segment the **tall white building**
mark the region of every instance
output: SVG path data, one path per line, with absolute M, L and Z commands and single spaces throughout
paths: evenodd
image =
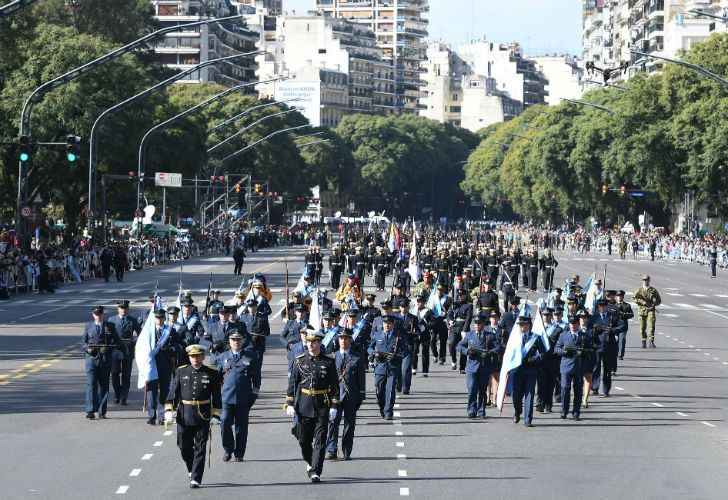
M 582 82 L 583 70 L 579 65 L 579 61 L 572 56 L 566 55 L 561 56 L 539 56 L 531 58 L 536 64 L 539 70 L 545 77 L 547 81 L 546 90 L 548 94 L 545 99 L 547 104 L 552 105 L 557 105 L 561 102 L 563 98 L 573 99 L 577 99 L 582 95 L 583 91 Z
M 419 101 L 425 94 L 424 89 L 425 83 L 421 76 L 427 45 L 423 40 L 428 34 L 428 22 L 424 15 L 429 9 L 428 0 L 315 0 L 315 10 L 325 17 L 344 19 L 363 26 L 375 33 L 377 45 L 382 48 L 384 57 L 394 69 L 395 79 L 395 112 L 400 113 L 416 113 L 423 107 Z

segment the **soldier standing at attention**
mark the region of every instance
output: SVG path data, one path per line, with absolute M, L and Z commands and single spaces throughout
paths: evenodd
M 319 483 L 325 457 L 325 449 L 329 422 L 337 418 L 339 403 L 339 381 L 333 355 L 322 354 L 322 334 L 307 329 L 307 351 L 296 358 L 292 373 L 290 374 L 286 401 L 286 412 L 288 416 L 297 418 L 295 434 L 298 439 L 303 458 L 307 464 L 307 473 L 312 483 Z
M 654 336 L 655 328 L 655 319 L 656 307 L 661 304 L 661 298 L 657 289 L 650 285 L 650 276 L 642 275 L 642 286 L 635 291 L 633 295 L 633 300 L 638 306 L 638 311 L 640 335 L 642 340 L 642 348 L 646 348 L 646 341 L 649 336 L 650 347 L 655 348 Z
M 220 378 L 217 371 L 203 364 L 205 350 L 203 346 L 195 344 L 185 348 L 191 364 L 180 366 L 165 404 L 165 421 L 170 423 L 174 420 L 176 408 L 177 434 L 177 445 L 186 464 L 190 481 L 190 488 L 200 488 L 205 466 L 205 452 L 211 425 L 220 425 L 221 399 Z

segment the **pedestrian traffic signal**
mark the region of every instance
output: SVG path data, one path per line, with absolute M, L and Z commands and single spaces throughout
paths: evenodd
M 19 139 L 19 148 L 18 157 L 21 162 L 26 162 L 30 160 L 30 154 L 29 137 L 26 135 L 21 135 Z
M 607 185 L 605 184 L 603 185 L 602 186 L 602 190 L 601 188 L 602 195 L 605 195 L 607 193 L 608 189 Z
M 626 194 L 626 186 L 622 185 L 620 189 L 620 194 L 621 196 L 625 196 Z
M 68 162 L 72 163 L 76 162 L 79 156 L 80 150 L 80 137 L 73 135 L 68 135 L 66 139 L 66 157 Z

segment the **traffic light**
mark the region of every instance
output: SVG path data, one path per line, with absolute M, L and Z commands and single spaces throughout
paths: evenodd
M 219 175 L 218 180 L 220 183 L 224 182 L 225 178 L 224 176 L 220 176 Z
M 29 146 L 30 141 L 28 135 L 21 135 L 19 138 L 19 146 L 18 157 L 21 162 L 26 162 L 30 160 L 30 144 Z
M 626 186 L 622 185 L 620 189 L 620 196 L 625 196 L 626 194 Z
M 240 193 L 241 188 L 239 183 L 236 183 L 234 187 L 236 193 Z
M 256 193 L 260 192 L 261 186 L 260 184 L 255 184 L 254 186 L 254 190 Z
M 80 149 L 80 137 L 71 134 L 67 136 L 66 141 L 66 157 L 69 163 L 73 163 L 77 161 L 79 157 Z
M 602 195 L 605 195 L 607 193 L 608 189 L 607 185 L 605 184 L 603 184 L 601 189 Z
M 134 171 L 130 171 L 129 170 L 128 175 L 130 181 L 134 181 L 135 179 L 136 173 Z

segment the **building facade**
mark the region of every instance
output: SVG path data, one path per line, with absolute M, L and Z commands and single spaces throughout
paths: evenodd
M 255 51 L 258 38 L 258 34 L 246 28 L 243 22 L 229 22 L 198 26 L 168 33 L 153 48 L 161 57 L 162 63 L 167 67 L 182 70 L 186 70 L 209 60 L 234 54 Z M 198 21 L 208 18 L 229 16 L 233 11 L 226 2 L 207 0 L 151 0 L 155 14 L 155 18 L 162 27 L 175 26 Z M 208 66 L 190 75 L 180 82 L 215 82 L 230 86 L 255 81 L 256 64 L 254 57 L 233 60 L 216 65 Z
M 395 113 L 418 113 L 423 107 L 419 100 L 425 97 L 424 87 L 426 83 L 422 78 L 422 65 L 426 58 L 426 44 L 423 39 L 428 35 L 428 21 L 424 16 L 429 10 L 428 0 L 315 0 L 315 10 L 324 17 L 344 19 L 367 28 L 375 34 L 377 45 L 383 50 L 383 57 L 393 68 L 395 86 L 394 109 Z
M 574 99 L 579 99 L 583 92 L 582 82 L 583 70 L 580 66 L 578 61 L 575 57 L 567 55 L 561 56 L 539 56 L 531 58 L 535 63 L 537 67 L 547 80 L 546 90 L 548 94 L 545 98 L 547 105 L 559 105 L 563 98 Z

